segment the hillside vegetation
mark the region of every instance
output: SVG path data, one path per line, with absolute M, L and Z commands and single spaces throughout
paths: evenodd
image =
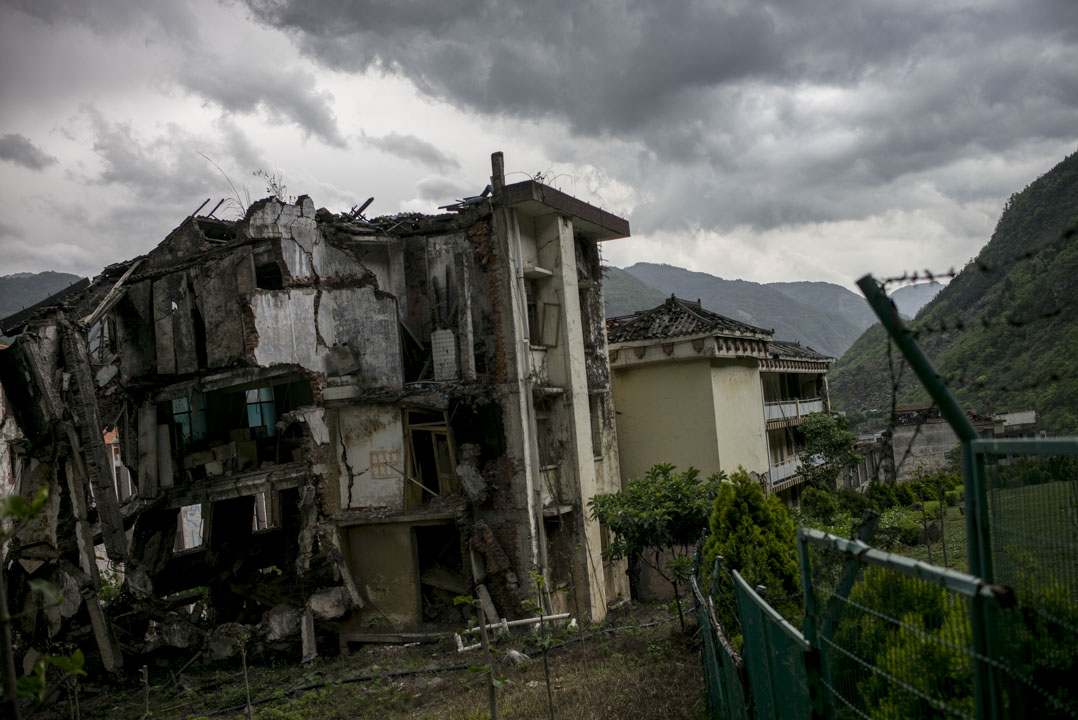
M 1078 301 L 1078 153 L 1074 154 L 1007 201 L 992 237 L 974 260 L 921 311 L 913 325 L 921 343 L 962 404 L 982 412 L 1037 409 L 1042 426 L 1052 434 L 1078 434 L 1078 324 L 1074 319 Z M 829 380 L 836 408 L 858 414 L 886 409 L 890 402 L 890 377 L 886 355 L 886 333 L 877 324 L 865 332 L 838 362 Z M 898 396 L 899 403 L 925 401 L 928 396 L 906 369 Z
M 662 291 L 648 285 L 623 269 L 608 266 L 603 269 L 603 293 L 606 317 L 617 317 L 652 308 L 663 302 L 667 297 Z

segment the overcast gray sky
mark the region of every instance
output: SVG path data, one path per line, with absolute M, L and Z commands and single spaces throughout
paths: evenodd
M 960 266 L 989 238 L 1004 200 L 1078 148 L 1078 3 L 1073 0 L 557 0 L 520 2 L 452 0 L 194 0 L 0 0 L 0 183 L 5 211 L 0 220 L 0 274 L 51 269 L 93 275 L 106 264 L 146 252 L 206 198 L 256 199 L 267 194 L 258 170 L 281 176 L 289 194 L 310 194 L 318 205 L 340 211 L 375 195 L 369 215 L 426 210 L 481 191 L 488 181 L 490 152 L 504 150 L 511 181 L 543 173 L 549 183 L 632 220 L 633 238 L 604 244 L 605 261 L 620 267 L 638 261 L 667 262 L 729 278 L 769 281 L 811 279 L 850 285 L 862 273 Z

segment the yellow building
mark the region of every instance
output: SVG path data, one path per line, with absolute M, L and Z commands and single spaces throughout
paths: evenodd
M 703 309 L 698 303 L 671 297 L 660 306 L 628 316 L 610 319 L 607 328 L 622 482 L 642 475 L 655 463 L 669 462 L 683 469 L 693 465 L 706 475 L 719 470 L 731 473 L 742 467 L 759 477 L 769 492 L 787 491 L 801 482 L 796 472 L 803 443 L 798 426 L 808 413 L 829 411 L 826 374 L 833 359 L 793 342 L 773 341 L 772 332 Z

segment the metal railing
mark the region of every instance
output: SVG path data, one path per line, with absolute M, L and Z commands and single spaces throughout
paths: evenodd
M 765 402 L 764 409 L 765 421 L 788 420 L 801 420 L 805 414 L 824 412 L 826 408 L 822 398 L 808 398 L 806 399 L 788 399 Z

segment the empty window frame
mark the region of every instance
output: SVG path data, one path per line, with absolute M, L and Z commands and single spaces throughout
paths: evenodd
M 172 420 L 179 428 L 181 442 L 184 448 L 206 438 L 205 393 L 198 393 L 192 396 L 173 399 L 171 403 Z
M 246 407 L 248 427 L 253 428 L 261 426 L 266 428 L 266 436 L 275 436 L 276 428 L 276 417 L 273 388 L 269 387 L 263 387 L 246 391 Z

